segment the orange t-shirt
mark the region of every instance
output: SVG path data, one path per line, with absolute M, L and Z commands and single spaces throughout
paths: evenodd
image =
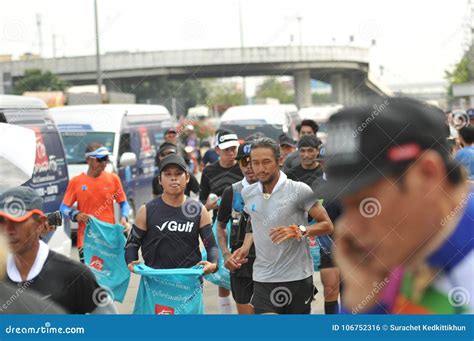
M 120 203 L 125 201 L 126 197 L 119 177 L 115 174 L 106 172 L 102 172 L 100 176 L 96 178 L 89 177 L 85 172 L 71 179 L 67 188 L 63 201 L 64 205 L 71 206 L 77 201 L 77 207 L 79 211 L 93 216 L 99 220 L 113 224 L 115 223 L 114 208 L 114 201 Z M 85 227 L 84 223 L 78 223 L 77 244 L 78 247 L 83 247 Z

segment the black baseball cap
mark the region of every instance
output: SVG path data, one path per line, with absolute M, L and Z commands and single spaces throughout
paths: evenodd
M 303 135 L 298 142 L 298 148 L 306 147 L 317 148 L 322 144 L 321 140 L 314 135 Z
M 166 150 L 170 150 L 174 153 L 177 153 L 177 146 L 172 143 L 166 142 L 165 142 L 160 145 L 158 153 L 160 154 Z
M 172 165 L 176 165 L 185 171 L 188 172 L 186 163 L 184 159 L 180 156 L 176 154 L 170 154 L 163 158 L 160 163 L 160 174 L 164 171 L 167 166 Z
M 177 133 L 177 132 L 176 128 L 172 127 L 171 127 L 167 129 L 166 128 L 165 135 L 171 132 Z
M 286 134 L 284 133 L 279 136 L 279 145 L 287 145 L 292 147 L 296 147 L 296 141 L 295 141 L 290 137 Z
M 325 168 L 327 180 L 322 189 L 322 196 L 329 198 L 335 198 L 356 192 L 371 185 L 381 178 L 397 175 L 426 150 L 436 150 L 448 166 L 450 164 L 448 143 L 445 135 L 445 116 L 442 111 L 428 104 L 409 98 L 393 97 L 373 105 L 343 109 L 330 117 L 328 125 L 328 137 Z
M 237 152 L 236 160 L 240 160 L 246 157 L 248 157 L 250 156 L 251 146 L 252 143 L 251 142 L 247 142 L 242 144 L 241 144 L 238 149 L 238 154 Z
M 16 222 L 22 222 L 30 218 L 33 214 L 37 214 L 41 216 L 45 216 L 43 209 L 43 200 L 36 191 L 28 187 L 16 187 L 11 189 L 7 190 L 0 194 L 0 216 Z

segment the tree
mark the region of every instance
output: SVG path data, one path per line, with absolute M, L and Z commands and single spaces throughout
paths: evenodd
M 468 68 L 473 66 L 470 64 L 473 63 L 469 54 L 466 54 L 459 63 L 455 65 L 453 72 L 445 71 L 445 77 L 449 83 L 448 94 L 448 98 L 451 103 L 454 99 L 453 94 L 453 85 L 465 83 L 474 78 L 474 73 Z
M 43 71 L 39 69 L 26 69 L 23 78 L 20 79 L 14 82 L 14 93 L 20 95 L 27 91 L 64 91 L 69 85 L 69 83 L 60 79 L 57 75 L 54 74 L 49 71 Z
M 284 84 L 280 82 L 274 77 L 270 77 L 265 80 L 258 88 L 256 92 L 256 98 L 264 99 L 265 98 L 274 98 L 278 99 L 282 103 L 294 103 L 294 95 L 292 91 L 289 87 Z
M 209 94 L 207 98 L 207 105 L 211 108 L 217 108 L 217 111 L 220 112 L 231 106 L 240 105 L 244 104 L 244 96 L 242 91 L 236 88 L 234 84 L 230 83 L 225 83 L 217 82 L 219 83 L 209 82 L 208 84 L 209 90 Z

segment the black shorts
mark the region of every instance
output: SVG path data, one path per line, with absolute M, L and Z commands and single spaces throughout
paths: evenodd
M 254 282 L 254 293 L 251 302 L 254 308 L 255 314 L 273 313 L 280 314 L 309 314 L 311 310 L 311 304 L 317 291 L 313 284 L 313 278 L 311 276 L 302 280 L 288 282 L 268 283 Z
M 331 268 L 335 267 L 335 265 L 332 259 L 332 253 L 329 253 L 329 254 L 322 251 L 322 249 L 320 249 L 320 265 L 319 267 L 320 269 Z
M 254 283 L 251 277 L 239 277 L 234 273 L 231 272 L 230 276 L 230 280 L 231 288 L 232 295 L 237 304 L 249 304 L 251 298 L 253 294 L 254 287 Z

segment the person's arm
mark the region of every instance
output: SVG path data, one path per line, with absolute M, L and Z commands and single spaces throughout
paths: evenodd
M 128 203 L 128 201 L 120 179 L 116 174 L 113 174 L 114 176 L 116 194 L 115 201 L 119 204 L 120 208 L 120 223 L 124 228 L 124 232 L 128 232 L 129 228 L 128 219 L 130 207 Z
M 234 251 L 231 257 L 233 261 L 235 263 L 240 265 L 246 263 L 248 261 L 247 257 L 251 248 L 253 244 L 253 235 L 251 221 L 250 217 L 248 217 L 247 222 L 246 229 L 246 233 L 244 239 L 243 245 L 238 249 Z M 245 214 L 247 213 L 242 213 Z
M 201 214 L 200 226 L 199 233 L 202 241 L 207 253 L 207 261 L 202 261 L 197 264 L 204 266 L 204 274 L 213 273 L 217 271 L 218 251 L 218 248 L 213 234 L 211 222 L 211 218 L 208 211 L 203 207 Z
M 193 193 L 199 193 L 200 187 L 200 185 L 198 181 L 194 175 L 192 174 L 190 174 L 190 181 L 188 185 L 190 189 Z
M 309 186 L 303 183 L 296 183 L 298 194 L 298 200 L 296 208 L 307 212 L 312 218 L 316 219 L 317 222 L 306 227 L 306 234 L 310 236 L 317 236 L 329 234 L 333 232 L 333 225 L 323 206 L 319 204 L 318 200 L 314 196 L 313 192 Z M 289 239 L 295 239 L 300 240 L 303 236 L 300 228 L 296 225 L 292 225 L 288 226 L 282 226 L 271 229 L 270 236 L 272 242 L 278 244 Z
M 139 259 L 138 252 L 142 244 L 143 240 L 146 235 L 147 231 L 146 218 L 146 206 L 142 205 L 138 211 L 135 220 L 135 224 L 133 224 L 130 234 L 129 234 L 125 248 L 125 260 L 129 270 L 133 273 L 133 266 L 138 263 L 140 263 L 138 259 Z
M 200 186 L 199 199 L 202 204 L 205 205 L 207 200 L 210 193 L 209 179 L 208 176 L 207 168 L 204 168 L 203 172 L 202 173 Z

